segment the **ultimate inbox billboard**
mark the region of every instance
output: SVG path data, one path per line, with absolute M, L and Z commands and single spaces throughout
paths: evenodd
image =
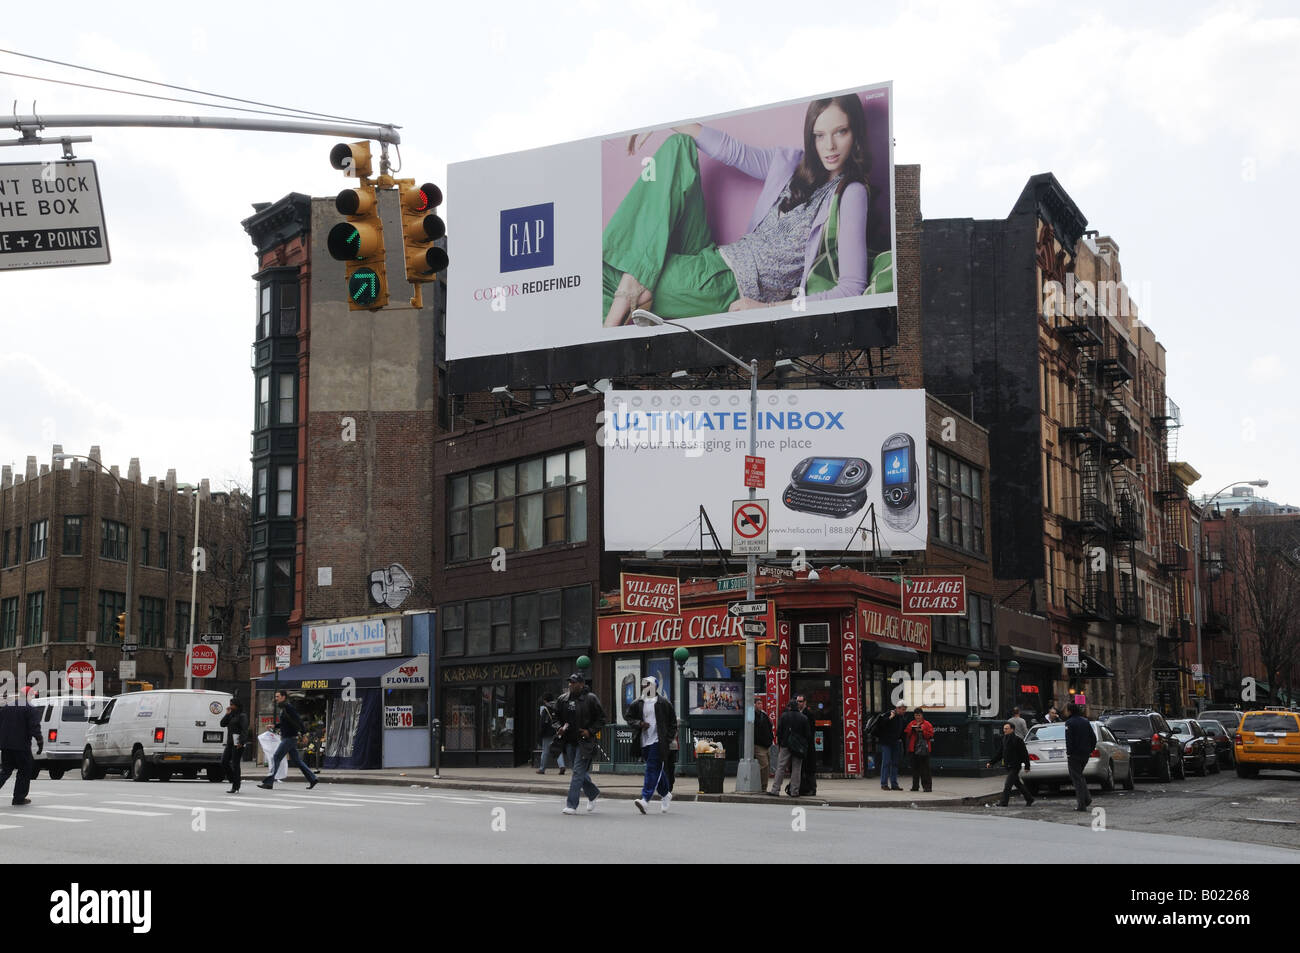
M 857 527 L 879 531 L 878 545 L 897 551 L 924 550 L 929 538 L 924 390 L 876 390 L 802 389 L 758 392 L 757 454 L 766 459 L 767 487 L 756 495 L 769 501 L 767 528 L 771 550 L 844 550 L 858 553 L 873 546 L 869 534 L 864 542 Z M 748 452 L 749 392 L 748 391 L 613 391 L 606 395 L 601 434 L 604 457 L 604 545 L 610 551 L 687 550 L 699 547 L 698 511 L 703 505 L 725 549 L 730 545 L 732 501 L 744 497 L 743 475 Z
M 449 231 L 456 245 L 457 268 L 448 273 L 447 358 L 455 362 L 498 357 L 512 361 L 522 355 L 585 345 L 612 345 L 619 354 L 645 353 L 641 338 L 664 331 L 632 325 L 629 313 L 639 306 L 698 330 L 741 327 L 754 357 L 755 325 L 779 324 L 784 338 L 800 338 L 798 323 L 833 314 L 858 316 L 896 306 L 891 87 L 888 83 L 645 130 L 453 164 L 448 171 Z M 611 374 L 633 370 L 613 363 Z

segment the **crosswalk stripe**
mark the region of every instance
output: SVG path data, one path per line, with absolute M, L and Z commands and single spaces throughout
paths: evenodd
M 377 802 L 332 798 L 308 798 L 300 796 L 276 794 L 275 798 L 288 800 L 295 805 L 303 807 L 310 806 L 344 806 L 351 807 L 374 806 Z M 391 803 L 406 803 L 404 802 L 387 802 Z
M 411 800 L 402 800 L 369 795 L 315 795 L 293 794 L 277 794 L 274 796 L 318 803 L 386 804 L 409 805 L 414 805 L 419 803 Z
M 39 791 L 39 796 L 43 799 L 49 797 L 82 797 L 86 796 L 86 792 L 77 792 L 51 791 L 45 790 L 43 786 Z
M 85 823 L 91 819 L 86 818 L 64 817 L 54 817 L 36 814 L 24 813 L 20 814 L 16 813 L 6 813 L 0 812 L 0 817 L 9 817 L 17 819 L 30 819 L 72 823 Z
M 106 808 L 81 805 L 53 805 L 48 809 L 75 811 L 89 811 L 97 813 L 153 817 L 168 816 L 165 812 L 136 811 L 111 808 Z
M 186 804 L 170 802 L 140 801 L 110 800 L 101 803 L 107 804 L 129 806 L 172 808 L 187 810 L 198 809 L 214 813 L 235 813 L 238 809 L 231 808 L 199 807 L 194 804 Z
M 225 806 L 232 805 L 237 805 L 236 810 L 246 807 L 256 807 L 279 810 L 296 810 L 301 809 L 302 805 L 292 804 L 270 804 L 258 799 L 252 798 L 228 799 L 224 800 L 191 798 L 186 801 L 195 804 L 217 804 Z

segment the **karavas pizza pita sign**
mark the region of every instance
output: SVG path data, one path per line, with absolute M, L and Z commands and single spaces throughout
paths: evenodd
M 951 615 L 966 616 L 966 577 L 957 575 L 928 575 L 919 577 L 904 577 L 902 589 L 902 614 L 907 615 Z
M 621 606 L 623 612 L 675 616 L 680 614 L 680 587 L 678 578 L 643 574 L 621 573 Z

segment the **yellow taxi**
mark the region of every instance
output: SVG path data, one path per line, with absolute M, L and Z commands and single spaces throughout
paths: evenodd
M 1284 708 L 1268 708 L 1245 712 L 1234 734 L 1234 750 L 1238 777 L 1255 778 L 1262 769 L 1282 769 L 1300 771 L 1300 713 Z

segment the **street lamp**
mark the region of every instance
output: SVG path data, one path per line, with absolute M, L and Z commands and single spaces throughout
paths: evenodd
M 1205 673 L 1202 656 L 1202 635 L 1200 597 L 1199 555 L 1201 547 L 1200 533 L 1198 534 L 1193 547 L 1193 595 L 1196 638 L 1196 653 L 1197 665 L 1201 673 L 1201 686 L 1205 685 Z M 1203 517 L 1211 502 L 1225 491 L 1237 485 L 1243 484 L 1264 488 L 1270 484 L 1266 478 L 1246 481 L 1233 481 L 1226 485 L 1215 493 L 1203 499 L 1201 505 Z M 1205 696 L 1196 694 L 1196 709 L 1198 713 L 1202 710 L 1201 700 Z
M 741 758 L 737 768 L 736 793 L 758 793 L 761 787 L 758 766 L 754 756 L 754 705 L 755 641 L 752 634 L 746 633 L 744 744 Z M 758 364 L 756 359 L 747 363 L 688 326 L 680 324 L 668 324 L 659 316 L 644 309 L 635 309 L 631 315 L 632 322 L 639 327 L 667 327 L 687 331 L 735 364 L 749 373 L 750 377 L 749 456 L 756 456 L 756 435 Z M 756 554 L 750 553 L 747 557 L 746 585 L 748 602 L 755 599 Z M 756 500 L 756 488 L 749 487 L 750 501 Z
M 132 517 L 128 524 L 126 547 L 126 559 L 127 565 L 123 638 L 123 645 L 131 641 L 130 633 L 133 611 L 132 603 L 133 595 L 133 580 L 135 559 L 133 557 L 131 537 L 129 531 L 130 524 L 135 522 L 135 491 L 133 486 L 132 497 Z M 52 459 L 56 462 L 62 462 L 69 459 L 80 459 L 92 463 L 113 479 L 121 496 L 122 492 L 121 480 L 99 461 L 88 456 L 68 453 L 56 453 Z
M 186 656 L 186 690 L 192 689 L 193 667 L 192 652 L 194 645 L 196 614 L 197 576 L 199 569 L 199 522 L 201 495 L 199 487 L 191 484 L 178 484 L 177 490 L 194 490 L 194 525 L 193 548 L 191 554 L 192 576 L 191 604 L 190 609 L 188 641 Z

